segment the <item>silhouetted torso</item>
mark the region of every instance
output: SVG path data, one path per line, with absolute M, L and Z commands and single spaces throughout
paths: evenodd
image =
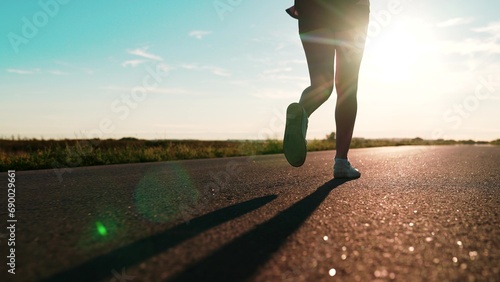
M 299 30 L 301 33 L 321 28 L 328 28 L 339 31 L 351 29 L 356 27 L 366 25 L 367 19 L 365 15 L 369 10 L 369 0 L 295 0 L 295 5 L 299 15 Z

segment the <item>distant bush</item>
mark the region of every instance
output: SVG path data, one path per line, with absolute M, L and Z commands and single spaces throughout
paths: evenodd
M 98 139 L 84 140 L 51 140 L 23 139 L 14 137 L 10 139 L 0 139 L 0 171 L 7 171 L 8 169 L 25 170 L 43 169 L 100 165 L 193 159 L 259 155 L 268 154 L 280 154 L 283 150 L 283 144 L 281 140 L 209 141 L 187 140 L 142 140 L 132 137 L 128 137 L 117 140 L 110 139 L 102 140 Z M 418 137 L 411 139 L 376 139 L 354 138 L 350 147 L 354 148 L 411 145 L 442 145 L 465 144 L 484 144 L 489 142 L 478 142 L 471 140 L 456 141 L 452 140 L 425 140 Z M 308 140 L 307 146 L 309 151 L 335 150 L 335 133 L 333 132 L 323 139 Z M 488 144 L 500 145 L 500 138 Z

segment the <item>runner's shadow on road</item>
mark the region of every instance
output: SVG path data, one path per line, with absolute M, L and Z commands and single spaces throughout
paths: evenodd
M 125 268 L 138 264 L 171 248 L 212 228 L 260 208 L 277 198 L 276 194 L 257 198 L 221 209 L 193 219 L 188 224 L 182 223 L 159 234 L 154 235 L 135 242 L 115 250 L 107 254 L 99 256 L 87 262 L 68 270 L 54 275 L 42 281 L 97 281 L 112 276 L 113 270 L 119 273 Z
M 252 230 L 242 235 L 226 245 L 222 247 L 201 261 L 192 265 L 176 276 L 167 281 L 243 281 L 252 277 L 258 268 L 264 264 L 271 258 L 272 254 L 276 252 L 291 234 L 297 230 L 322 203 L 333 189 L 348 181 L 346 180 L 333 179 L 323 185 L 311 194 L 264 223 L 259 225 Z

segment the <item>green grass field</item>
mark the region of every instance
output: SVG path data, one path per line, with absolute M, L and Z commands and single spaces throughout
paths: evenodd
M 245 156 L 282 153 L 282 141 L 275 140 L 255 141 L 210 141 L 188 140 L 138 140 L 134 138 L 125 138 L 118 140 L 109 139 L 105 140 L 94 139 L 90 140 L 40 140 L 34 139 L 28 140 L 11 138 L 13 139 L 0 139 L 0 171 L 14 170 L 27 170 L 61 168 L 69 168 L 85 166 L 178 160 L 240 156 Z M 461 144 L 485 144 L 500 145 L 500 139 L 490 142 L 439 140 L 432 141 L 419 138 L 409 139 L 374 139 L 354 138 L 350 148 L 411 145 L 438 145 Z M 308 140 L 308 151 L 335 150 L 334 134 L 322 140 Z

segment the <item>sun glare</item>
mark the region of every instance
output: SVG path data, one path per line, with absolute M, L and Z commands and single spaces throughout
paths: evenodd
M 380 80 L 392 83 L 411 79 L 419 73 L 426 72 L 429 68 L 429 63 L 434 57 L 433 53 L 435 42 L 431 26 L 422 20 L 414 19 L 408 19 L 406 20 L 401 20 L 390 25 L 382 32 L 377 36 L 368 37 L 368 42 L 365 54 L 367 63 L 370 65 L 370 71 L 378 76 Z

